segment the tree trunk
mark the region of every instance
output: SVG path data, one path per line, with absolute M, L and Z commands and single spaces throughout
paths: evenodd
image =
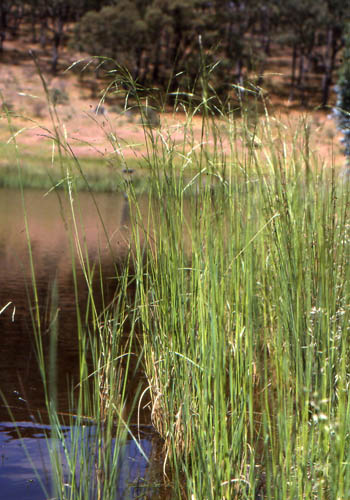
M 170 61 L 173 66 L 173 71 L 175 76 L 178 72 L 179 61 L 181 58 L 180 50 L 181 40 L 181 32 L 177 32 L 176 34 L 175 32 L 175 38 L 173 41 L 173 45 L 172 56 Z
M 300 92 L 300 101 L 302 106 L 306 106 L 307 105 L 307 101 L 305 91 L 305 76 L 308 70 L 306 62 L 307 58 L 304 53 L 300 53 L 299 64 L 299 72 L 297 81 L 297 85 Z
M 239 85 L 243 86 L 243 63 L 241 57 L 238 57 L 236 62 L 235 69 L 235 75 L 236 81 Z
M 23 19 L 23 6 L 18 6 L 18 8 L 12 13 L 11 17 L 13 21 L 13 22 L 10 27 L 10 30 L 12 38 L 17 38 L 18 34 L 19 27 Z
M 57 36 L 55 35 L 54 37 L 52 53 L 51 70 L 51 71 L 54 75 L 57 73 L 58 57 L 59 59 L 58 53 L 58 49 L 59 43 L 57 40 Z
M 233 29 L 233 24 L 231 21 L 227 29 L 226 40 L 226 51 L 225 49 L 227 60 L 232 60 L 234 50 L 234 46 L 233 41 L 235 37 L 234 28 Z M 235 53 L 234 56 L 236 55 Z
M 332 77 L 334 69 L 337 50 L 337 46 L 334 27 L 333 27 L 328 30 L 326 51 L 325 60 L 325 68 L 323 77 L 322 82 L 322 107 L 326 107 L 328 102 L 329 96 L 330 87 L 332 83 Z
M 3 41 L 4 43 L 6 37 L 7 21 L 7 14 L 6 7 L 0 7 L 0 54 L 3 50 Z
M 136 51 L 135 58 L 135 63 L 134 68 L 132 74 L 133 78 L 135 81 L 139 79 L 141 73 L 142 57 L 143 51 L 142 47 L 138 47 Z
M 62 18 L 59 18 L 57 22 L 57 28 L 54 32 L 53 41 L 53 48 L 52 57 L 51 70 L 53 74 L 57 74 L 57 70 L 59 55 L 59 48 L 61 44 L 63 33 L 63 27 L 64 23 Z
M 291 79 L 291 87 L 290 91 L 289 100 L 293 101 L 294 99 L 295 86 L 296 74 L 297 53 L 297 45 L 295 41 L 293 44 L 292 60 Z
M 40 29 L 40 35 L 39 40 L 41 48 L 44 49 L 46 48 L 47 40 L 47 21 L 45 17 L 43 20 L 42 18 Z
M 297 81 L 297 85 L 298 87 L 302 87 L 304 83 L 305 65 L 305 57 L 303 53 L 301 53 L 299 59 L 299 63 L 298 72 L 299 70 Z
M 149 69 L 150 63 L 150 58 L 149 51 L 147 51 L 143 61 L 142 73 L 140 75 L 139 80 L 142 85 L 145 85 L 146 81 L 147 83 L 147 78 L 150 73 Z
M 37 36 L 36 23 L 36 19 L 34 15 L 32 13 L 30 22 L 31 26 L 31 39 L 32 43 L 37 43 Z
M 160 64 L 160 51 L 161 49 L 160 38 L 158 38 L 155 49 L 154 54 L 153 66 L 153 70 L 152 81 L 158 83 L 159 78 Z
M 262 40 L 261 44 L 264 52 L 266 56 L 269 56 L 270 54 L 271 33 L 270 26 L 270 19 L 269 12 L 267 7 L 263 8 L 263 13 L 261 19 L 261 24 Z

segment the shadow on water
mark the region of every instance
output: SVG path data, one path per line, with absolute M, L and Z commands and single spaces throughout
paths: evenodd
M 0 498 L 7 499 L 14 498 L 24 500 L 47 500 L 46 491 L 51 491 L 51 480 L 50 461 L 48 446 L 58 448 L 61 457 L 64 477 L 69 477 L 69 472 L 65 459 L 64 451 L 61 444 L 57 439 L 50 437 L 50 426 L 17 421 L 15 425 L 9 422 L 1 422 L 0 427 L 0 483 L 1 487 Z M 121 446 L 118 468 L 116 491 L 116 498 L 120 499 L 145 498 L 154 498 L 155 489 L 147 483 L 148 463 L 140 453 L 139 449 L 135 442 L 130 439 Z M 94 446 L 94 450 L 91 455 L 91 460 L 88 466 L 91 470 L 91 476 L 97 473 L 94 468 L 94 454 L 98 453 L 98 443 L 94 435 L 95 427 L 91 425 L 84 429 L 84 437 L 77 438 L 88 440 L 90 446 Z M 152 434 L 143 433 L 138 443 L 148 457 L 152 455 L 153 438 Z M 70 436 L 72 429 L 68 427 L 62 427 L 68 452 L 73 445 Z M 95 498 L 95 492 L 91 490 L 89 498 Z M 69 498 L 69 487 L 67 483 L 67 498 Z M 77 432 L 82 428 L 76 427 L 73 431 Z M 77 480 L 79 480 L 79 473 L 77 469 Z
M 0 194 L 0 293 L 0 327 L 1 337 L 0 364 L 0 388 L 4 399 L 0 406 L 0 498 L 15 498 L 40 500 L 46 498 L 33 471 L 33 464 L 44 484 L 51 481 L 46 436 L 50 436 L 43 389 L 34 347 L 33 328 L 29 303 L 32 293 L 32 287 L 25 227 L 20 192 L 1 189 Z M 68 411 L 67 388 L 79 378 L 77 334 L 77 313 L 72 269 L 72 248 L 76 248 L 79 240 L 89 262 L 99 264 L 95 297 L 99 308 L 112 301 L 115 293 L 116 263 L 119 267 L 128 256 L 130 249 L 130 222 L 129 203 L 121 194 L 95 194 L 99 215 L 90 194 L 80 193 L 75 209 L 80 235 L 70 239 L 67 227 L 73 224 L 71 210 L 66 200 L 53 192 L 46 196 L 42 191 L 25 191 L 25 202 L 32 248 L 41 318 L 43 323 L 43 343 L 45 352 L 48 357 L 49 343 L 48 327 L 50 307 L 49 300 L 52 284 L 55 279 L 58 287 L 59 328 L 57 368 L 58 378 L 58 407 L 62 414 Z M 147 463 L 131 439 L 124 444 L 117 489 L 117 498 L 146 498 L 145 491 L 141 494 L 137 484 L 146 478 Z M 89 290 L 75 249 L 74 254 L 80 309 L 84 311 Z M 144 424 L 140 443 L 146 455 L 151 456 L 155 438 L 146 415 L 140 420 Z M 132 393 L 140 386 L 140 373 L 135 372 L 128 381 L 128 391 Z M 138 202 L 144 205 L 147 214 L 147 199 Z M 23 443 L 33 463 L 32 466 L 24 450 Z M 100 278 L 101 271 L 103 276 L 103 287 Z M 91 433 L 94 427 L 89 425 Z M 20 430 L 21 439 L 16 428 Z

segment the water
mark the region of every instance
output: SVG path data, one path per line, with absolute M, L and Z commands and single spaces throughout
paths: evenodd
M 0 193 L 0 308 L 0 332 L 1 338 L 0 361 L 0 389 L 3 395 L 0 404 L 0 500 L 12 498 L 38 500 L 50 498 L 52 480 L 48 450 L 48 445 L 53 443 L 48 422 L 43 391 L 34 348 L 29 300 L 32 295 L 31 277 L 21 196 L 18 191 L 2 189 Z M 76 329 L 76 315 L 72 274 L 72 257 L 71 248 L 76 248 L 77 238 L 87 250 L 90 262 L 101 262 L 106 283 L 105 298 L 113 294 L 114 262 L 122 263 L 130 244 L 130 218 L 128 201 L 120 194 L 95 194 L 96 206 L 89 194 L 82 193 L 74 203 L 79 236 L 70 241 L 68 227 L 74 224 L 69 205 L 62 193 L 46 193 L 36 190 L 27 190 L 25 194 L 25 203 L 31 240 L 40 308 L 44 326 L 48 323 L 49 313 L 48 299 L 54 278 L 58 285 L 58 303 L 60 310 L 60 329 L 58 343 L 58 406 L 63 413 L 68 410 L 66 395 L 67 380 L 73 380 L 78 375 Z M 133 440 L 128 440 L 123 447 L 117 480 L 117 498 L 133 498 L 141 494 L 137 484 L 145 480 L 147 473 L 147 462 Z M 153 435 L 147 432 L 142 435 L 141 445 L 147 457 L 151 452 Z M 78 271 L 79 296 L 83 304 L 87 293 L 83 273 Z M 64 475 L 66 465 L 62 454 L 62 464 Z M 67 427 L 64 431 L 68 434 L 73 430 Z
M 11 422 L 1 422 L 0 427 L 0 499 L 41 500 L 46 500 L 53 495 L 52 487 L 49 447 L 58 447 L 61 455 L 61 468 L 63 475 L 63 481 L 69 498 L 69 470 L 63 449 L 60 442 L 50 436 L 50 427 L 45 425 L 33 424 L 26 422 L 17 422 L 16 426 Z M 152 490 L 145 481 L 147 475 L 148 463 L 139 450 L 140 445 L 146 455 L 151 455 L 152 440 L 147 437 L 139 440 L 138 447 L 133 440 L 129 440 L 120 447 L 120 461 L 116 475 L 115 498 L 131 499 L 145 495 L 145 491 L 149 494 Z M 66 435 L 66 443 L 69 453 L 72 444 L 70 437 L 71 427 L 61 427 Z M 96 494 L 92 487 L 98 483 L 93 480 L 93 485 L 88 485 L 84 498 L 95 498 Z M 90 426 L 89 435 L 84 438 L 93 441 L 94 426 Z M 92 479 L 94 475 L 94 466 L 90 464 Z M 76 475 L 79 481 L 79 470 Z

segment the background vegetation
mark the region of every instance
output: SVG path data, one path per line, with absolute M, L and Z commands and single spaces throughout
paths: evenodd
M 198 71 L 199 51 L 203 49 L 210 53 L 211 63 L 219 62 L 216 90 L 221 95 L 226 95 L 232 87 L 232 83 L 242 83 L 248 75 L 256 74 L 257 83 L 262 84 L 267 59 L 272 57 L 276 48 L 283 47 L 290 56 L 290 97 L 300 96 L 303 103 L 307 102 L 309 73 L 316 73 L 322 77 L 322 93 L 320 104 L 324 107 L 328 102 L 337 56 L 344 45 L 344 30 L 350 15 L 350 5 L 342 0 L 303 0 L 289 1 L 269 0 L 262 2 L 258 0 L 235 1 L 221 0 L 143 0 L 3 0 L 0 5 L 0 51 L 4 50 L 4 40 L 18 36 L 20 25 L 30 26 L 32 40 L 52 49 L 51 70 L 55 73 L 58 69 L 60 48 L 69 41 L 72 51 L 81 50 L 95 56 L 108 56 L 127 66 L 134 79 L 143 85 L 150 85 L 166 89 L 172 76 L 171 85 L 176 88 L 180 84 L 194 85 Z

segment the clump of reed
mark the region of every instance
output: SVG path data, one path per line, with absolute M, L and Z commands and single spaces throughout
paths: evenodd
M 182 140 L 178 142 L 161 122 L 157 129 L 144 122 L 149 201 L 147 217 L 142 213 L 132 182 L 125 183 L 125 191 L 131 208 L 133 236 L 131 255 L 135 293 L 131 296 L 125 292 L 116 310 L 101 322 L 91 295 L 91 308 L 95 330 L 87 338 L 94 347 L 95 372 L 88 371 L 83 347 L 81 387 L 89 378 L 94 380 L 93 400 L 87 412 L 92 415 L 121 415 L 120 407 L 110 406 L 112 401 L 123 401 L 127 379 L 118 373 L 120 351 L 112 348 L 126 313 L 141 345 L 143 369 L 147 378 L 151 404 L 150 419 L 163 440 L 164 473 L 171 485 L 174 498 L 311 499 L 347 498 L 350 494 L 349 441 L 350 420 L 348 391 L 350 368 L 349 360 L 350 266 L 349 186 L 338 181 L 334 165 L 327 166 L 310 149 L 310 131 L 307 121 L 302 122 L 298 131 L 286 142 L 287 126 L 269 114 L 260 89 L 248 88 L 243 97 L 241 88 L 233 107 L 228 103 L 220 103 L 209 85 L 211 71 L 204 67 L 199 92 L 173 93 L 174 113 L 183 112 Z M 120 88 L 142 108 L 151 103 L 122 68 L 117 69 L 111 90 Z M 202 121 L 201 136 L 194 137 L 192 123 L 199 116 Z M 85 412 L 87 388 L 80 400 L 81 414 Z M 101 408 L 105 386 L 112 391 Z M 112 137 L 119 155 L 122 149 L 116 137 Z M 86 282 L 90 286 L 90 270 L 86 269 Z M 138 403 L 142 408 L 145 390 Z M 252 121 L 252 105 L 257 110 Z
M 181 104 L 186 109 L 185 136 L 190 140 L 185 144 L 164 143 L 165 132 L 146 130 L 150 146 L 151 224 L 144 228 L 134 209 L 135 236 L 137 244 L 140 226 L 148 238 L 146 245 L 139 245 L 135 254 L 137 287 L 135 302 L 143 335 L 144 365 L 152 401 L 151 420 L 164 440 L 164 473 L 171 479 L 175 497 L 196 498 L 346 498 L 350 491 L 350 471 L 348 466 L 349 412 L 348 388 L 349 378 L 349 222 L 349 186 L 338 181 L 336 168 L 330 163 L 327 167 L 310 149 L 310 130 L 306 119 L 301 122 L 299 131 L 289 143 L 285 142 L 286 126 L 269 115 L 263 102 L 263 113 L 255 117 L 254 123 L 211 106 L 204 92 L 197 106 Z M 191 134 L 191 121 L 198 112 L 202 119 L 202 137 L 196 145 Z M 196 187 L 193 197 L 186 198 L 189 188 Z M 243 138 L 246 146 L 239 150 L 236 143 Z M 137 201 L 130 193 L 130 200 L 137 208 Z M 224 135 L 232 149 L 225 146 Z

